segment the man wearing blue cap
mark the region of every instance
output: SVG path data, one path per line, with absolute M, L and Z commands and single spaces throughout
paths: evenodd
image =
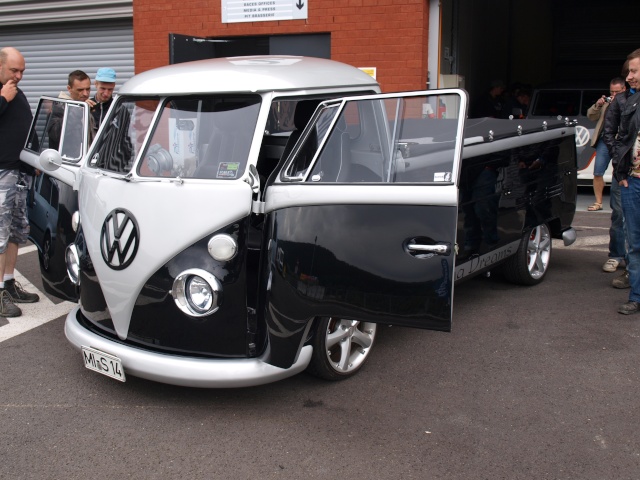
M 86 102 L 92 106 L 91 111 L 94 121 L 92 126 L 94 130 L 92 135 L 94 136 L 107 113 L 113 101 L 113 93 L 116 82 L 116 74 L 115 69 L 104 67 L 98 70 L 95 79 L 96 95 L 91 99 Z

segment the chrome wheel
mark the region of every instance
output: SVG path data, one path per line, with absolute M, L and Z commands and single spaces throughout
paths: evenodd
M 310 372 L 325 379 L 336 380 L 346 378 L 356 373 L 367 360 L 374 342 L 377 329 L 377 324 L 333 317 L 320 318 L 313 343 L 314 348 L 313 357 L 309 368 Z
M 521 240 L 518 249 L 515 254 L 508 258 L 502 267 L 502 270 L 506 279 L 514 283 L 525 285 L 534 285 L 542 281 L 549 267 L 551 258 L 552 242 L 549 228 L 545 223 L 532 229 L 529 233 L 524 235 Z
M 545 223 L 533 229 L 530 235 L 527 249 L 528 265 L 528 269 L 530 274 L 533 279 L 539 279 L 544 275 L 548 268 L 551 252 L 551 239 L 549 229 Z

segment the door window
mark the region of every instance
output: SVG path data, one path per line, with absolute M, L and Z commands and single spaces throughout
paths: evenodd
M 40 103 L 25 148 L 38 154 L 47 149 L 51 148 L 59 151 L 63 160 L 72 163 L 78 163 L 83 155 L 88 138 L 86 125 L 87 121 L 86 104 L 82 104 L 45 98 Z
M 51 195 L 51 199 L 50 204 L 54 210 L 58 210 L 59 198 L 59 191 L 57 183 L 53 183 L 52 186 Z
M 40 194 L 47 203 L 50 203 L 51 193 L 53 189 L 53 185 L 50 176 L 43 174 L 40 189 Z
M 544 90 L 539 92 L 531 112 L 531 116 L 547 116 L 551 117 L 562 116 L 574 116 L 579 114 L 580 108 L 581 92 L 578 90 L 569 91 L 565 90 Z
M 456 178 L 454 162 L 460 125 L 460 93 L 453 92 L 444 94 L 424 95 L 413 95 L 398 97 L 384 96 L 348 99 L 334 102 L 325 102 L 312 120 L 286 166 L 280 181 L 303 181 L 311 183 L 419 183 L 452 184 Z

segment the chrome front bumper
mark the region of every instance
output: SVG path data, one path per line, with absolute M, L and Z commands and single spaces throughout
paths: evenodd
M 67 315 L 65 326 L 65 335 L 72 345 L 79 350 L 85 345 L 120 358 L 126 374 L 168 384 L 204 388 L 231 388 L 255 386 L 274 382 L 294 375 L 303 371 L 310 362 L 313 348 L 309 345 L 302 348 L 295 363 L 288 369 L 279 368 L 265 362 L 259 358 L 233 359 L 208 359 L 177 356 L 148 351 L 111 341 L 84 328 L 77 320 L 79 305 Z

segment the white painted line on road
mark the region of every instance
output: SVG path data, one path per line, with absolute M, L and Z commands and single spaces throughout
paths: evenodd
M 56 305 L 15 269 L 15 275 L 16 279 L 26 291 L 38 293 L 40 299 L 37 303 L 29 304 L 18 304 L 22 311 L 22 316 L 11 318 L 5 318 L 9 323 L 0 327 L 0 343 L 46 323 L 67 314 L 75 305 L 74 303 L 65 301 Z M 19 249 L 19 255 L 32 252 L 38 248 L 32 245 Z
M 27 246 L 19 248 L 18 255 L 20 255 L 28 253 L 35 251 L 37 251 L 37 248 L 34 244 Z

